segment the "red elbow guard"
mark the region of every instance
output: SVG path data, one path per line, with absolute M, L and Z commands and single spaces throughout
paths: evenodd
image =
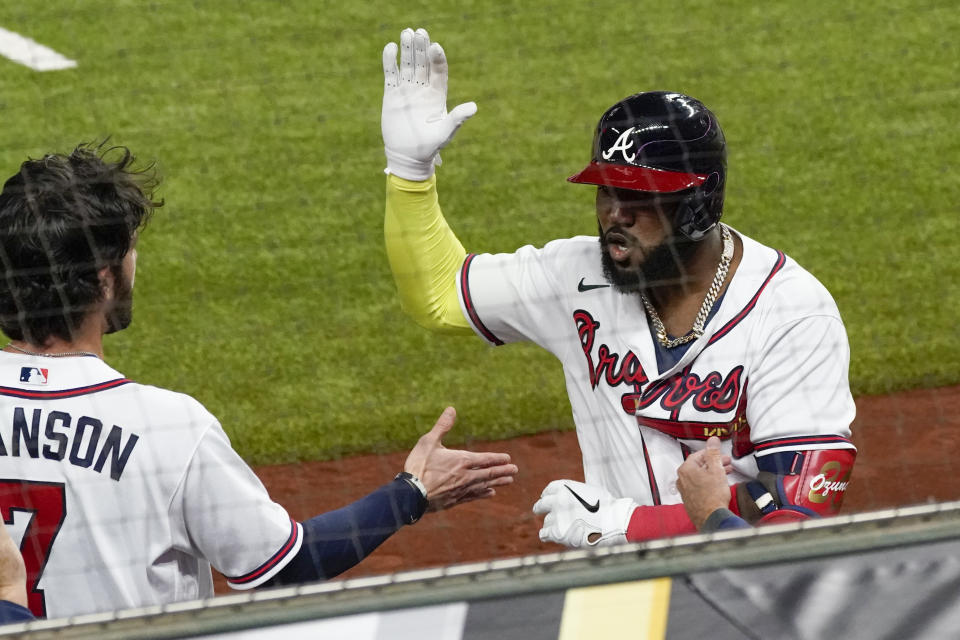
M 848 486 L 856 454 L 855 449 L 823 449 L 821 450 L 780 452 L 776 454 L 757 458 L 759 470 L 758 480 L 737 485 L 737 500 L 738 512 L 744 514 L 750 522 L 783 522 L 838 514 Z
M 839 511 L 849 483 L 857 451 L 850 449 L 824 449 L 804 452 L 804 463 L 799 473 L 792 475 L 784 475 L 779 478 L 783 489 L 780 493 L 783 506 L 794 505 L 811 511 L 820 516 L 836 515 Z

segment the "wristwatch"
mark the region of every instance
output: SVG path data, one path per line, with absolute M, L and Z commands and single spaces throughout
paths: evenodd
M 427 490 L 421 481 L 414 475 L 406 471 L 402 471 L 395 476 L 395 480 L 403 480 L 418 490 L 420 497 L 418 506 L 419 510 L 419 515 L 417 515 L 411 520 L 410 524 L 415 523 L 426 510 L 429 504 L 427 496 Z

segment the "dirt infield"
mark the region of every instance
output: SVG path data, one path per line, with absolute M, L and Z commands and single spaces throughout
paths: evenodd
M 492 499 L 464 505 L 451 511 L 427 515 L 421 522 L 400 531 L 367 559 L 342 577 L 354 577 L 449 564 L 518 556 L 558 550 L 558 546 L 541 544 L 537 537 L 538 523 L 530 509 L 544 486 L 555 478 L 583 479 L 579 450 L 574 432 L 551 432 L 503 441 L 472 443 L 471 450 L 507 451 L 520 468 L 519 480 Z M 857 398 L 858 415 L 853 428 L 853 439 L 859 452 L 844 508 L 847 513 L 935 501 L 960 499 L 960 475 L 954 457 L 960 446 L 960 386 Z M 380 456 L 361 456 L 337 461 L 261 467 L 255 469 L 275 500 L 287 507 L 294 518 L 302 519 L 346 504 L 388 480 L 401 469 L 405 453 Z M 218 579 L 218 593 L 229 589 Z

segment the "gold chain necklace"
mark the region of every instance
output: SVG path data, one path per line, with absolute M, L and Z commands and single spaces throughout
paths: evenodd
M 45 353 L 33 352 L 19 347 L 10 342 L 3 348 L 9 348 L 24 354 L 32 356 L 45 357 L 61 357 L 84 356 L 92 356 L 98 358 L 100 357 L 96 354 L 91 352 L 83 351 L 52 353 Z
M 734 252 L 734 243 L 728 227 L 721 224 L 723 250 L 716 274 L 697 315 L 691 331 L 684 335 L 673 339 L 669 339 L 664 325 L 656 311 L 645 295 L 641 293 L 641 300 L 653 324 L 658 342 L 666 348 L 672 348 L 697 339 L 703 335 L 705 324 L 727 275 Z

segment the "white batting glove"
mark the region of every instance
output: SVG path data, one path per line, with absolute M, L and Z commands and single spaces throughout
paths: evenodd
M 626 532 L 632 513 L 638 505 L 630 498 L 616 498 L 604 489 L 571 480 L 555 480 L 548 484 L 533 507 L 534 514 L 546 514 L 543 527 L 538 534 L 542 542 L 555 542 L 571 547 L 621 544 L 626 542 Z
M 474 102 L 460 104 L 447 114 L 446 107 L 448 67 L 443 49 L 439 44 L 430 42 L 428 33 L 423 29 L 412 30 L 408 28 L 401 33 L 399 70 L 397 64 L 397 43 L 387 43 L 383 51 L 384 89 L 381 124 L 387 162 L 387 173 L 409 180 L 422 181 L 433 175 L 435 166 L 440 164 L 439 151 L 449 143 L 457 129 L 478 110 Z

